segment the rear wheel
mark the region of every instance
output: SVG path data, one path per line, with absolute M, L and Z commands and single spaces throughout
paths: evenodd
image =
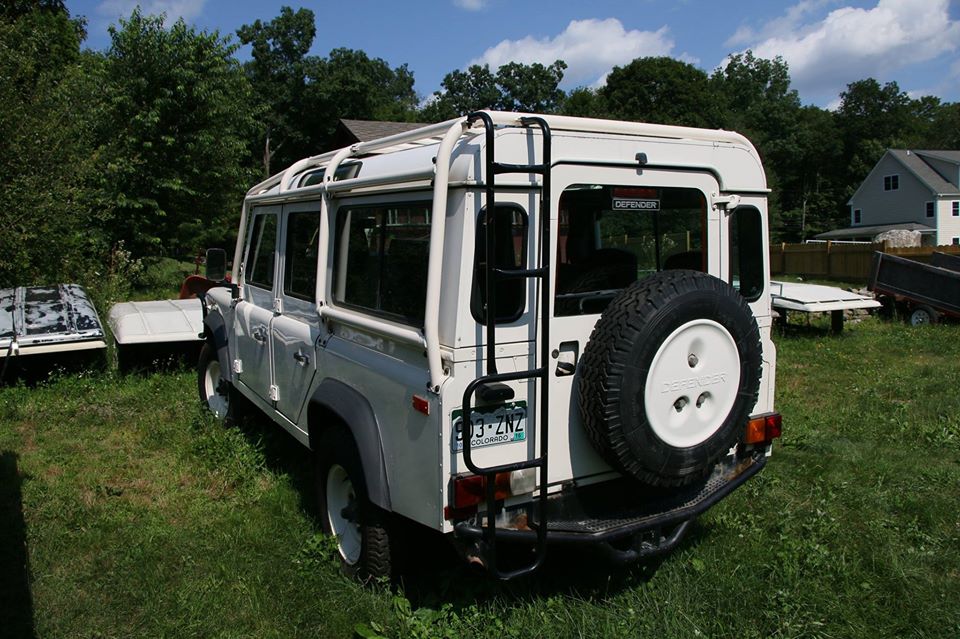
M 392 577 L 391 544 L 385 513 L 370 503 L 358 452 L 349 431 L 342 427 L 333 427 L 322 436 L 316 451 L 316 474 L 318 507 L 324 532 L 336 538 L 343 572 L 362 581 Z
M 232 392 L 230 382 L 224 378 L 219 360 L 215 349 L 211 343 L 205 342 L 201 350 L 198 363 L 198 390 L 200 399 L 204 406 L 220 421 L 226 421 L 232 418 Z

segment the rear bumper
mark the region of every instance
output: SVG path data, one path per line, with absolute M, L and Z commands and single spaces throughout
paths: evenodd
M 684 488 L 667 493 L 645 489 L 625 479 L 557 493 L 548 498 L 546 517 L 542 518 L 534 503 L 511 509 L 497 517 L 496 540 L 536 543 L 539 523 L 545 518 L 547 529 L 547 541 L 552 543 L 607 544 L 627 538 L 641 536 L 650 538 L 638 542 L 625 560 L 668 551 L 681 540 L 690 522 L 729 494 L 761 470 L 766 464 L 765 451 L 758 449 L 738 458 L 729 458 L 720 463 L 709 477 Z M 484 524 L 486 518 L 483 513 L 453 525 L 457 538 L 469 541 L 483 540 L 491 532 Z

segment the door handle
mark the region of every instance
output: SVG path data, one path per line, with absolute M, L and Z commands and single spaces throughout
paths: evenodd
M 308 365 L 310 361 L 310 356 L 302 351 L 303 350 L 299 350 L 292 356 L 300 365 L 304 367 Z
M 554 351 L 554 356 L 557 360 L 555 374 L 558 376 L 567 376 L 575 374 L 579 352 L 579 343 L 576 341 L 568 341 L 560 344 L 558 349 Z
M 266 341 L 266 327 L 262 325 L 259 325 L 252 330 L 251 335 L 255 340 L 262 343 Z

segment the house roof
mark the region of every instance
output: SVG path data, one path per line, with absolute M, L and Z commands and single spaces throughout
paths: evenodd
M 917 151 L 894 149 L 889 149 L 888 153 L 907 168 L 930 189 L 936 194 L 960 194 L 960 188 L 946 179 L 922 158 L 926 155 L 951 162 L 960 162 L 960 151 Z
M 840 240 L 849 239 L 857 237 L 872 237 L 889 230 L 901 230 L 918 231 L 924 234 L 931 233 L 935 233 L 936 229 L 926 225 L 914 222 L 904 222 L 898 223 L 878 225 L 858 226 L 833 230 L 815 235 L 815 239 L 824 240 Z
M 341 119 L 338 126 L 342 126 L 355 137 L 357 142 L 364 142 L 381 138 L 405 132 L 426 126 L 425 124 L 419 123 Z

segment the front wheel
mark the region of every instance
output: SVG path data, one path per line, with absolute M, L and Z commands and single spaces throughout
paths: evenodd
M 391 541 L 384 513 L 370 503 L 358 452 L 349 431 L 342 427 L 333 427 L 322 436 L 316 451 L 316 476 L 318 509 L 324 533 L 336 538 L 342 569 L 346 575 L 365 581 L 382 578 L 390 578 L 392 574 Z
M 203 346 L 200 353 L 197 370 L 198 374 L 198 392 L 201 403 L 220 421 L 228 421 L 232 416 L 232 395 L 229 381 L 223 377 L 220 363 L 215 348 L 207 341 Z

